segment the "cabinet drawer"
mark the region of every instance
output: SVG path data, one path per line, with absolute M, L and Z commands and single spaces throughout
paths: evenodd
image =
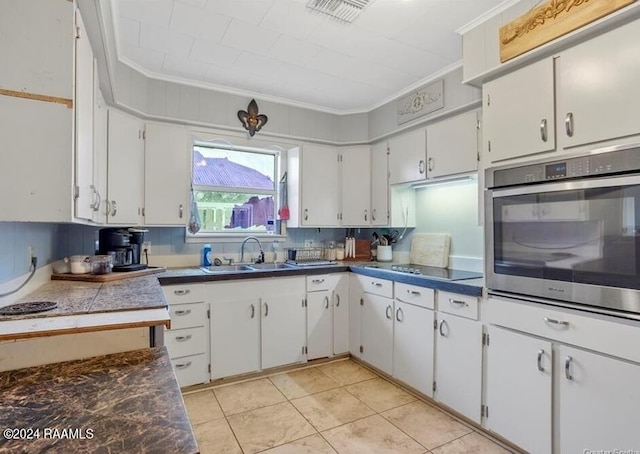
M 207 319 L 207 303 L 189 303 L 187 304 L 180 304 L 170 305 L 169 310 L 172 330 L 202 326 L 205 326 Z
M 203 353 L 207 351 L 207 339 L 205 327 L 199 327 L 197 328 L 193 328 L 172 330 L 168 330 L 164 332 L 165 340 L 165 344 L 171 358 L 175 358 L 185 356 Z
M 315 275 L 313 276 L 306 276 L 306 286 L 307 292 L 321 291 L 330 290 L 331 283 L 330 282 L 330 275 Z
M 435 293 L 433 289 L 395 282 L 395 298 L 402 302 L 411 304 L 430 309 L 434 309 L 435 301 Z
M 478 298 L 476 297 L 441 291 L 438 291 L 437 302 L 438 300 L 438 311 L 456 315 L 475 320 L 478 320 Z
M 162 288 L 166 299 L 169 304 L 177 304 L 186 303 L 201 302 L 205 300 L 205 291 L 204 284 L 186 284 L 182 285 L 177 285 L 163 286 Z
M 489 297 L 483 305 L 483 320 L 489 323 L 573 345 L 640 363 L 640 351 L 637 347 L 640 343 L 640 323 L 629 320 L 614 318 L 596 314 L 584 315 L 580 312 L 572 309 L 556 308 L 541 304 L 498 297 Z
M 392 281 L 376 278 L 360 275 L 358 275 L 358 279 L 365 293 L 373 294 L 381 296 L 388 298 L 393 298 L 393 283 Z
M 173 359 L 171 361 L 179 386 L 184 387 L 202 383 L 206 383 L 210 381 L 208 367 L 208 361 L 205 354 L 199 354 Z

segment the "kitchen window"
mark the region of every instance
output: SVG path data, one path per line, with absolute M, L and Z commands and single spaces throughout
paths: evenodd
M 280 154 L 276 151 L 223 146 L 201 145 L 197 144 L 193 146 L 192 183 L 194 198 L 200 219 L 200 231 L 197 235 L 221 234 L 226 236 L 236 234 L 265 234 L 274 232 L 277 206 L 277 187 L 275 182 L 278 169 Z

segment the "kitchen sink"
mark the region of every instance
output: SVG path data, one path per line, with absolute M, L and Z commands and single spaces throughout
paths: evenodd
M 222 265 L 220 266 L 199 267 L 200 269 L 206 273 L 213 274 L 217 274 L 230 273 L 244 271 L 250 271 L 254 270 L 248 265 Z
M 259 264 L 254 264 L 248 265 L 249 268 L 255 270 L 269 270 L 290 269 L 295 268 L 295 266 L 290 265 L 283 263 L 261 263 Z

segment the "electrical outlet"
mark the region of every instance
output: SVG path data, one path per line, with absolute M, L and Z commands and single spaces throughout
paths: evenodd
M 151 242 L 149 241 L 144 241 L 143 244 L 143 252 L 145 252 L 150 255 L 151 253 Z
M 308 240 L 304 240 L 304 247 L 306 248 L 310 248 L 314 247 L 314 240 L 312 239 L 306 239 Z

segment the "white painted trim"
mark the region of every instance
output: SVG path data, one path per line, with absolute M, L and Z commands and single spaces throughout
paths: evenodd
M 498 5 L 464 25 L 455 30 L 456 33 L 462 35 L 475 28 L 490 19 L 500 14 L 512 6 L 520 2 L 522 0 L 506 0 Z
M 0 307 L 4 307 L 13 304 L 24 296 L 32 292 L 36 289 L 49 281 L 52 273 L 52 265 L 50 264 L 37 269 L 35 274 L 29 283 L 21 290 L 13 294 L 0 299 Z M 6 293 L 11 291 L 20 286 L 28 277 L 29 273 L 23 275 L 6 282 L 0 284 L 0 293 Z
M 0 322 L 0 337 L 28 338 L 37 333 L 46 332 L 52 332 L 48 335 L 55 335 L 56 330 L 63 332 L 70 330 L 95 328 L 99 330 L 100 328 L 138 323 L 144 323 L 150 326 L 162 325 L 170 321 L 169 313 L 167 308 L 151 309 L 75 315 L 51 317 L 32 318 Z
M 483 258 L 476 257 L 456 256 L 450 255 L 449 260 L 449 267 L 447 268 L 453 269 L 471 271 L 483 273 L 484 272 L 483 265 L 484 263 Z

